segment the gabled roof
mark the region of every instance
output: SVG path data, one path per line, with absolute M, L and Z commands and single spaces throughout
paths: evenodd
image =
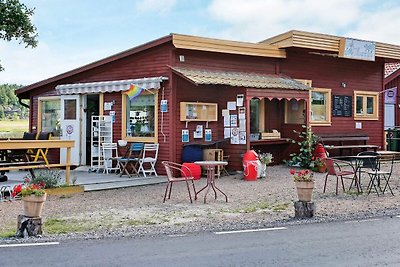
M 267 75 L 254 73 L 223 71 L 215 71 L 200 69 L 177 67 L 170 67 L 174 72 L 180 76 L 197 85 L 225 85 L 238 87 L 253 88 L 281 89 L 304 90 L 310 90 L 310 87 L 289 77 L 274 75 Z
M 266 44 L 275 45 L 280 48 L 284 48 L 295 47 L 313 49 L 318 50 L 329 51 L 339 53 L 340 49 L 340 40 L 345 37 L 341 37 L 332 35 L 315 33 L 309 32 L 294 30 L 272 37 L 260 42 Z M 400 46 L 384 43 L 376 42 L 376 47 L 375 56 L 383 58 L 390 59 L 400 60 Z
M 16 90 L 16 94 L 22 94 L 26 92 L 51 83 L 67 78 L 85 71 L 87 71 L 95 68 L 112 62 L 129 56 L 134 54 L 148 49 L 168 42 L 172 39 L 172 35 L 168 35 L 163 37 L 144 44 L 138 46 L 122 52 L 99 60 L 94 62 L 72 70 L 55 76 L 24 87 L 22 87 Z

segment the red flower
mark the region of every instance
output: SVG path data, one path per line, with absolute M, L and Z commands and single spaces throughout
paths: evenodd
M 290 172 L 291 175 L 293 175 L 297 172 L 295 170 L 291 169 Z

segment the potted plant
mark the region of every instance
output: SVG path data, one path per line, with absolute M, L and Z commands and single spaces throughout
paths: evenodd
M 298 171 L 291 169 L 290 173 L 293 177 L 296 187 L 299 201 L 307 202 L 311 201 L 312 193 L 314 187 L 313 172 L 307 169 Z
M 327 167 L 326 167 L 325 163 L 325 159 L 317 157 L 318 158 L 313 158 L 313 160 L 310 165 L 310 167 L 315 169 L 319 172 L 322 173 L 326 172 Z
M 259 174 L 259 177 L 266 177 L 266 167 L 267 165 L 272 163 L 273 157 L 271 153 L 259 153 L 258 156 L 259 161 L 261 162 Z
M 24 184 L 16 185 L 13 191 L 13 195 L 17 197 L 20 196 L 23 202 L 24 212 L 25 217 L 40 217 L 42 211 L 43 205 L 46 200 L 47 195 L 44 189 L 44 185 L 41 183 L 30 183 L 26 180 Z

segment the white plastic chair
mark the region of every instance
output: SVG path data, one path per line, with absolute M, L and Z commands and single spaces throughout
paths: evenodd
M 144 144 L 143 152 L 142 156 L 139 160 L 139 168 L 138 173 L 143 173 L 144 177 L 148 177 L 145 175 L 147 174 L 151 175 L 153 172 L 155 176 L 159 176 L 158 175 L 156 171 L 155 166 L 157 160 L 158 154 L 159 144 Z M 144 168 L 147 167 L 149 168 Z
M 105 173 L 109 174 L 109 172 L 113 171 L 117 172 L 121 171 L 120 162 L 119 164 L 118 158 L 119 160 L 118 152 L 118 148 L 117 143 L 102 143 L 102 154 L 104 162 L 104 168 L 103 173 Z M 117 161 L 116 162 L 115 166 L 113 166 L 113 161 Z

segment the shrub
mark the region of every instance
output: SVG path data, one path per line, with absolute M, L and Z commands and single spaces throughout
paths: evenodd
M 34 184 L 44 184 L 44 188 L 53 188 L 58 187 L 61 183 L 61 172 L 56 170 L 46 169 L 40 169 L 42 170 L 35 171 L 35 177 L 32 177 L 29 173 L 27 176 L 28 180 L 29 178 L 29 183 Z

